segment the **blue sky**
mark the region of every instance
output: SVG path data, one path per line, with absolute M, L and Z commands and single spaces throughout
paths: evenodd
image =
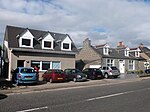
M 82 46 L 82 41 L 86 38 L 90 38 L 93 45 L 103 44 L 107 42 L 110 46 L 115 47 L 119 41 L 123 41 L 129 47 L 137 47 L 141 42 L 146 46 L 150 47 L 150 0 L 91 0 L 0 0 L 0 44 L 2 44 L 6 25 L 10 25 L 28 28 L 57 32 L 64 33 L 68 33 L 71 37 L 74 42 L 78 47 Z

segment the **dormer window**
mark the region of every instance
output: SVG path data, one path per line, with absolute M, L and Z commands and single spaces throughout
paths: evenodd
M 68 36 L 62 41 L 61 46 L 61 50 L 64 50 L 71 51 L 71 47 L 72 41 L 71 40 Z
M 129 56 L 129 48 L 127 48 L 124 50 L 125 56 Z
M 44 48 L 52 48 L 52 42 L 50 41 L 44 41 Z
M 15 37 L 18 38 L 19 38 L 19 47 L 26 47 L 33 48 L 33 40 L 34 36 L 31 34 L 29 30 L 27 30 L 20 36 Z
M 53 49 L 54 44 L 54 40 L 52 36 L 51 36 L 49 32 L 48 35 L 47 33 L 45 37 L 43 37 L 42 42 L 42 49 Z
M 22 46 L 31 46 L 31 39 L 22 39 Z
M 138 48 L 132 48 L 131 50 L 130 48 L 130 52 L 132 52 L 132 54 L 136 57 L 140 57 L 140 49 Z
M 69 43 L 63 43 L 63 49 L 69 49 Z
M 104 55 L 108 55 L 108 51 L 109 49 L 105 47 L 103 48 L 104 54 Z
M 135 51 L 135 57 L 139 57 L 140 55 L 139 51 Z
M 103 47 L 103 54 L 105 55 L 109 55 L 109 45 L 107 44 L 106 43 Z

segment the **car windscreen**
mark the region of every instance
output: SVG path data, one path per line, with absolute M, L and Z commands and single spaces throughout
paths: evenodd
M 63 74 L 64 73 L 63 70 L 55 70 L 54 73 L 57 74 Z
M 35 73 L 35 70 L 30 68 L 22 68 L 20 72 L 23 73 Z
M 112 70 L 117 70 L 119 69 L 115 67 L 111 67 Z
M 71 71 L 73 72 L 71 73 L 81 73 L 81 71 L 77 69 L 75 69 Z

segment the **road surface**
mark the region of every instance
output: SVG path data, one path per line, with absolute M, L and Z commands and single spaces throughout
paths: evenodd
M 5 95 L 1 95 L 0 104 L 0 112 L 150 112 L 150 79 L 146 79 L 141 81 L 122 83 L 121 84 L 103 85 L 104 86 L 95 85 L 88 87 L 61 89 L 53 90 L 49 90 L 41 92 L 35 92 L 20 94 L 14 94 L 6 96 Z

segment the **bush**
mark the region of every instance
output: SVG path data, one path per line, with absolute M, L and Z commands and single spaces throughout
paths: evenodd
M 145 73 L 144 70 L 129 70 L 128 69 L 127 74 L 144 74 Z

